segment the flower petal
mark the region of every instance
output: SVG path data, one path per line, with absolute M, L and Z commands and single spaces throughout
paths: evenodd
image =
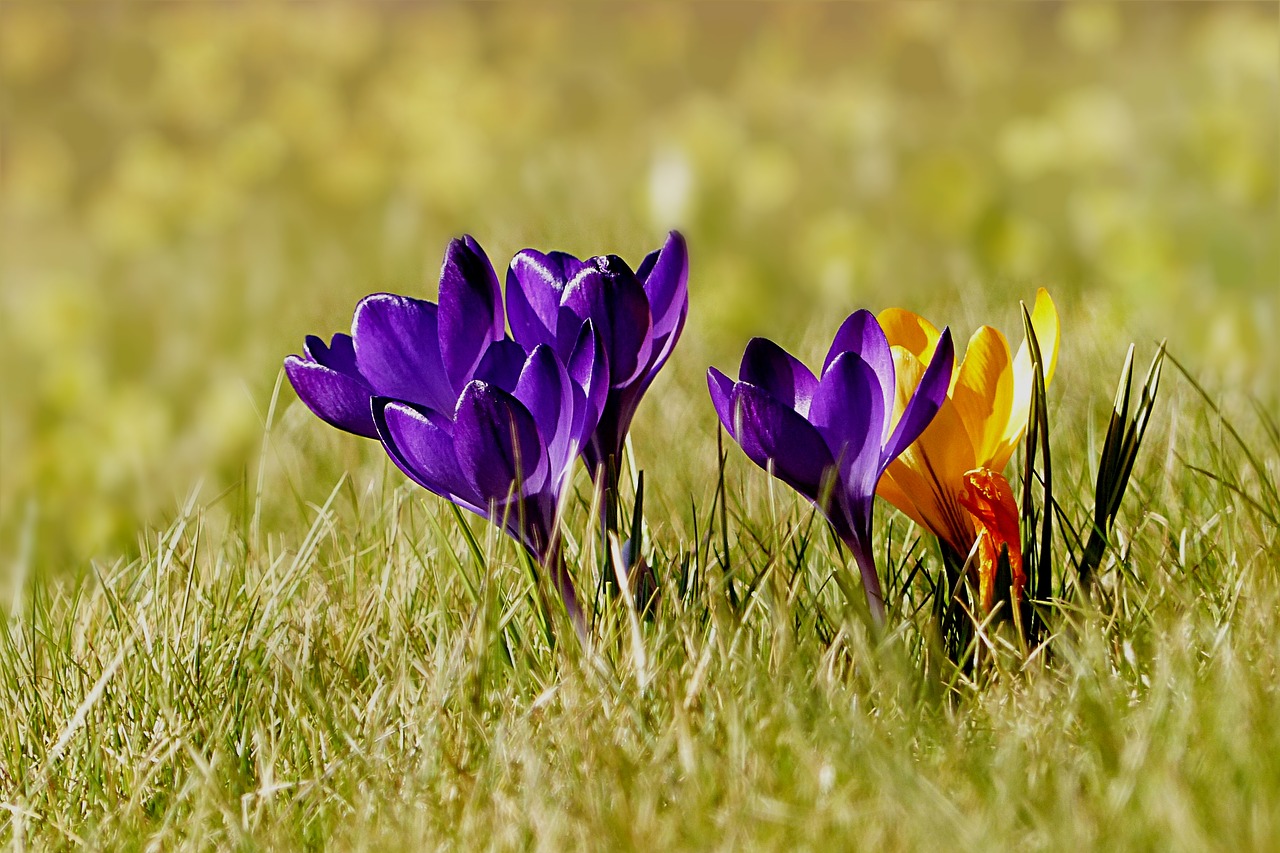
M 1027 427 L 1034 380 L 1028 343 L 1024 340 L 1013 360 L 1013 396 L 1009 421 L 1001 440 L 1000 447 L 991 460 L 991 467 L 1002 471 Z M 1056 307 L 1045 288 L 1039 288 L 1031 318 L 1032 324 L 1045 366 L 1045 384 L 1047 388 L 1055 373 L 1058 353 L 1060 346 L 1060 322 Z
M 515 388 L 527 357 L 525 350 L 517 343 L 509 339 L 493 342 L 487 349 L 475 371 L 474 378 L 492 384 L 509 393 L 513 392 Z
M 458 462 L 463 474 L 482 500 L 504 502 L 510 495 L 515 484 L 517 496 L 536 494 L 545 483 L 547 474 L 547 456 L 533 416 L 518 399 L 494 386 L 480 381 L 472 381 L 465 388 L 458 402 L 453 433 Z
M 951 398 L 971 440 L 976 460 L 980 466 L 989 465 L 996 454 L 1009 424 L 1013 394 L 1013 376 L 1009 347 L 1004 335 L 990 326 L 982 326 L 971 336 L 951 390 Z
M 854 352 L 845 352 L 838 355 L 825 372 L 812 401 L 809 419 L 825 441 L 840 470 L 840 481 L 844 497 L 852 503 L 869 505 L 881 470 L 879 463 L 882 438 L 885 424 L 889 416 L 881 387 L 882 380 L 873 367 Z
M 762 468 L 768 469 L 772 461 L 774 475 L 814 502 L 819 499 L 826 477 L 834 470 L 834 461 L 826 443 L 816 428 L 792 409 L 774 399 L 766 391 L 750 384 L 739 382 L 734 386 L 730 410 L 736 420 L 738 443 L 749 458 Z
M 878 320 L 890 346 L 901 346 L 925 363 L 929 363 L 941 334 L 930 322 L 912 312 L 899 308 L 889 308 L 879 314 Z
M 793 409 L 802 416 L 808 416 L 811 402 L 818 387 L 818 381 L 804 364 L 768 339 L 758 337 L 752 339 L 745 349 L 739 372 L 739 379 L 762 388 L 777 400 Z
M 882 453 L 880 465 L 882 469 L 915 441 L 934 419 L 939 408 L 947 398 L 949 385 L 954 368 L 954 350 L 949 327 L 944 329 L 928 366 L 920 373 L 920 361 L 900 347 L 893 350 L 896 399 L 903 386 L 897 380 L 900 362 L 906 361 L 910 369 L 913 389 L 905 402 L 895 399 L 896 422 Z
M 625 387 L 644 374 L 653 345 L 650 309 L 645 291 L 626 263 L 616 256 L 603 256 L 590 259 L 587 265 L 567 286 L 562 298 L 558 351 L 570 350 L 576 341 L 579 327 L 577 323 L 566 323 L 564 315 L 567 311 L 577 318 L 578 323 L 590 319 L 605 345 L 613 387 Z
M 453 411 L 456 399 L 440 357 L 437 306 L 433 303 L 392 294 L 374 294 L 363 299 L 357 306 L 353 323 L 353 333 L 356 364 L 376 394 L 424 405 L 443 412 Z
M 595 331 L 594 325 L 589 319 L 583 325 L 567 366 L 570 377 L 582 393 L 580 398 L 575 396 L 575 419 L 573 432 L 578 448 L 585 447 L 595 431 L 604 410 L 610 387 L 608 360 L 602 341 Z
M 538 345 L 530 354 L 523 369 L 513 396 L 522 403 L 533 417 L 542 443 L 546 448 L 552 476 L 560 477 L 576 458 L 577 449 L 572 432 L 575 414 L 573 384 L 564 366 L 548 345 Z
M 309 361 L 297 356 L 289 356 L 284 363 L 286 374 L 299 397 L 315 415 L 336 428 L 368 438 L 377 438 L 377 432 L 370 410 L 370 400 L 374 392 L 360 377 L 345 374 L 315 361 Z
M 457 392 L 471 379 L 489 344 L 504 339 L 504 316 L 499 282 L 487 255 L 471 236 L 451 240 L 446 252 L 440 276 L 439 301 L 439 344 L 441 357 L 452 388 Z
M 662 248 L 645 256 L 636 273 L 637 278 L 641 281 L 649 302 L 655 340 L 664 340 L 679 328 L 688 309 L 688 255 L 685 240 L 677 231 L 671 231 Z
M 1003 549 L 1007 553 L 1011 577 L 1011 599 L 1016 602 L 1020 599 L 1025 584 L 1018 508 L 1008 481 L 1001 473 L 983 467 L 966 473 L 959 497 L 960 504 L 970 513 L 976 523 L 981 600 L 984 611 L 990 611 L 994 601 L 999 557 Z
M 974 535 L 970 517 L 957 502 L 965 471 L 973 469 L 973 452 L 966 432 L 949 398 L 944 398 L 933 419 L 917 439 L 896 458 L 889 461 L 877 489 L 879 494 L 946 543 L 962 557 L 969 551 Z M 920 372 L 912 378 L 909 365 L 919 365 L 919 361 L 907 353 L 907 360 L 899 360 L 899 394 L 911 393 L 919 382 Z
M 448 417 L 440 413 L 379 396 L 373 400 L 373 418 L 385 450 L 400 470 L 413 481 L 430 491 L 488 518 L 487 501 L 482 499 L 463 473 L 457 458 L 452 431 L 453 426 Z
M 528 349 L 539 343 L 555 344 L 559 309 L 566 286 L 585 266 L 581 260 L 561 252 L 544 253 L 531 249 L 524 249 L 511 260 L 507 275 L 506 304 L 513 337 Z
M 855 353 L 870 366 L 878 379 L 885 411 L 892 411 L 895 392 L 893 376 L 893 359 L 886 336 L 875 316 L 865 309 L 854 312 L 846 319 L 837 332 L 824 362 L 823 371 L 824 375 L 839 355 L 846 352 Z M 888 435 L 880 435 L 880 441 L 884 440 Z
M 708 388 L 715 409 L 721 423 L 730 436 L 737 440 L 737 432 L 732 401 L 734 388 L 736 383 L 716 368 L 712 367 L 707 371 Z
M 327 345 L 318 336 L 308 335 L 305 340 L 304 350 L 307 360 L 313 361 L 353 377 L 359 376 L 359 371 L 356 364 L 353 340 L 350 335 L 338 333 L 332 336 L 331 343 Z

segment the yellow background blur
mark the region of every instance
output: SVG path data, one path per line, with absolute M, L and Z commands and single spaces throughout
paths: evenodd
M 900 304 L 961 326 L 962 339 L 982 317 L 1016 330 L 1015 302 L 1047 283 L 1063 308 L 1069 354 L 1114 357 L 1082 399 L 1108 398 L 1119 344 L 1162 337 L 1226 391 L 1256 393 L 1275 405 L 1280 69 L 1276 3 L 918 3 L 826 5 L 511 4 L 441 5 L 62 4 L 6 2 L 0 12 L 0 563 L 73 571 L 136 547 L 141 526 L 171 512 L 199 482 L 207 501 L 238 482 L 253 484 L 268 404 L 285 354 L 299 351 L 304 333 L 345 330 L 357 298 L 375 289 L 430 295 L 447 238 L 470 231 L 500 266 L 523 245 L 639 257 L 679 226 L 691 242 L 693 310 L 683 345 L 643 409 L 636 440 L 652 449 L 693 428 L 715 435 L 701 380 L 708 363 L 731 369 L 748 335 L 766 334 L 811 357 L 850 309 Z M 322 499 L 344 469 L 379 464 L 376 446 L 331 432 L 299 407 L 285 385 L 277 450 L 300 501 Z

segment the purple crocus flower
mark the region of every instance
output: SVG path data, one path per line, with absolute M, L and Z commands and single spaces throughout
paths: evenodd
M 673 230 L 661 249 L 648 254 L 635 272 L 620 258 L 611 254 L 583 260 L 562 252 L 544 253 L 527 248 L 513 258 L 507 275 L 506 306 L 514 339 L 528 349 L 540 343 L 553 347 L 563 358 L 567 358 L 584 321 L 592 321 L 604 345 L 610 376 L 610 387 L 600 421 L 583 455 L 593 477 L 598 477 L 604 465 L 616 471 L 628 430 L 641 398 L 673 351 L 688 315 L 688 256 L 684 238 Z
M 355 309 L 351 335 L 335 334 L 328 345 L 316 336 L 307 336 L 303 355 L 286 358 L 285 370 L 300 399 L 321 419 L 338 428 L 367 438 L 378 438 L 370 401 L 376 396 L 392 398 L 452 413 L 463 388 L 473 379 L 516 373 L 524 360 L 524 349 L 506 338 L 499 281 L 490 262 L 478 243 L 469 236 L 450 242 L 441 269 L 439 303 L 381 292 L 364 298 Z
M 394 294 L 372 294 L 356 307 L 351 335 L 336 334 L 329 345 L 309 335 L 303 355 L 286 358 L 286 372 L 299 397 L 319 418 L 344 431 L 379 440 L 398 467 L 419 485 L 498 524 L 548 569 L 578 630 L 585 629 L 575 590 L 560 558 L 555 521 L 563 490 L 576 460 L 598 425 L 609 389 L 607 360 L 602 341 L 591 321 L 561 324 L 568 343 L 562 358 L 554 347 L 539 345 L 526 349 L 506 336 L 499 279 L 480 245 L 469 236 L 451 241 L 441 270 L 439 304 Z
M 736 383 L 714 368 L 708 370 L 709 390 L 720 421 L 750 459 L 793 488 L 816 505 L 856 557 L 872 616 L 878 625 L 884 625 L 884 602 L 870 540 L 876 485 L 890 462 L 908 448 L 930 423 L 947 393 L 955 360 L 949 329 L 944 330 L 934 356 L 914 393 L 894 419 L 897 385 L 894 357 L 884 333 L 873 314 L 862 309 L 848 317 L 835 336 L 819 379 L 801 362 L 767 339 L 755 338 L 746 347 Z
M 587 630 L 573 585 L 560 557 L 557 521 L 563 493 L 581 449 L 595 429 L 608 389 L 603 346 L 590 321 L 582 325 L 566 362 L 548 345 L 535 346 L 517 373 L 497 374 L 490 380 L 474 379 L 465 384 L 455 406 L 444 409 L 376 396 L 372 406 L 373 419 L 384 446 L 396 465 L 420 486 L 494 522 L 526 547 L 548 572 L 580 634 Z

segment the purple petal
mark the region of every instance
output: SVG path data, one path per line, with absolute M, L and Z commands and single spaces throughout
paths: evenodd
M 710 367 L 707 374 L 709 392 L 715 409 L 721 423 L 730 436 L 736 440 L 737 433 L 732 405 L 732 399 L 735 383 L 716 368 Z
M 424 405 L 440 411 L 452 411 L 457 398 L 452 389 L 441 360 L 438 335 L 437 308 L 433 303 L 391 294 L 374 294 L 362 300 L 357 307 L 353 324 L 353 333 L 356 361 L 360 371 L 377 394 Z
M 290 356 L 284 361 L 286 374 L 299 397 L 315 415 L 336 428 L 368 438 L 377 438 L 377 432 L 370 410 L 370 399 L 374 392 L 358 375 L 350 376 L 315 361 L 309 361 L 297 356 Z
M 843 496 L 849 500 L 865 499 L 869 503 L 880 474 L 879 462 L 884 425 L 888 415 L 880 388 L 880 378 L 872 367 L 855 353 L 847 352 L 838 355 L 825 372 L 812 401 L 810 420 L 822 436 L 834 458 L 839 462 Z
M 894 370 L 891 350 L 884 332 L 875 316 L 865 309 L 854 312 L 848 317 L 837 332 L 824 362 L 823 375 L 841 353 L 851 352 L 860 356 L 871 368 L 878 377 L 885 410 L 892 411 L 895 399 Z M 883 441 L 886 436 L 882 435 L 878 438 Z
M 304 352 L 308 360 L 313 361 L 353 377 L 360 376 L 356 363 L 353 340 L 350 335 L 338 333 L 333 336 L 330 344 L 326 345 L 323 340 L 313 335 L 308 335 L 305 340 Z
M 665 340 L 681 325 L 688 308 L 688 255 L 685 240 L 677 231 L 671 231 L 662 249 L 646 256 L 637 271 L 637 278 L 642 282 L 649 301 L 654 338 Z
M 538 343 L 555 344 L 559 309 L 564 291 L 569 281 L 584 268 L 583 262 L 573 256 L 559 252 L 544 254 L 532 249 L 524 249 L 511 260 L 507 275 L 506 304 L 513 335 L 517 341 L 529 349 Z
M 594 324 L 589 320 L 582 325 L 578 340 L 570 357 L 568 371 L 571 379 L 582 392 L 581 398 L 575 397 L 575 420 L 573 432 L 577 445 L 584 448 L 599 423 L 610 389 L 608 358 L 600 338 L 595 331 Z
M 679 339 L 687 318 L 688 309 L 687 299 L 677 317 L 677 323 L 674 329 L 666 335 L 661 337 L 655 336 L 652 353 L 649 359 L 649 368 L 644 380 L 644 385 L 646 389 L 652 382 L 673 351 Z
M 373 400 L 373 417 L 385 450 L 400 470 L 413 481 L 430 491 L 488 518 L 487 501 L 482 500 L 463 473 L 456 454 L 452 432 L 453 424 L 446 415 L 430 410 L 421 410 L 405 403 L 378 397 Z
M 737 418 L 740 429 L 737 439 L 744 452 L 758 465 L 767 469 L 772 460 L 774 475 L 811 500 L 818 500 L 825 478 L 835 465 L 826 443 L 815 427 L 789 407 L 775 400 L 766 391 L 741 381 L 734 387 L 731 410 Z
M 577 449 L 573 434 L 573 427 L 575 418 L 573 384 L 564 366 L 551 348 L 545 345 L 538 345 L 528 357 L 513 396 L 525 406 L 533 417 L 542 443 L 547 449 L 552 475 L 558 477 L 576 459 Z
M 948 392 L 954 368 L 954 347 L 950 331 L 948 327 L 943 330 L 934 353 L 911 399 L 907 404 L 881 455 L 880 466 L 882 470 L 913 443 L 932 421 Z
M 504 317 L 499 283 L 491 263 L 478 243 L 468 235 L 450 242 L 441 271 L 439 298 L 439 344 L 442 360 L 452 388 L 459 391 L 470 380 L 489 345 L 504 338 Z
M 509 393 L 514 391 L 527 357 L 524 348 L 514 341 L 507 339 L 493 343 L 489 346 L 476 370 L 473 378 L 492 384 Z
M 571 281 L 563 294 L 559 334 L 559 351 L 563 352 L 575 344 L 578 333 L 578 324 L 565 324 L 565 313 L 571 313 L 579 322 L 590 319 L 604 342 L 608 358 L 613 387 L 623 387 L 641 377 L 646 369 L 653 346 L 650 311 L 647 297 L 642 286 L 625 262 L 615 256 L 591 258 L 591 265 L 583 270 Z
M 487 383 L 473 381 L 466 386 L 458 403 L 453 433 L 458 462 L 463 473 L 483 501 L 505 501 L 512 492 L 513 483 L 517 485 L 517 496 L 537 493 L 547 479 L 547 458 L 534 418 L 523 404 L 511 395 Z
M 808 416 L 811 400 L 818 387 L 818 381 L 806 366 L 770 340 L 757 337 L 748 342 L 740 367 L 739 380 L 761 387 L 777 400 L 795 410 L 802 416 Z

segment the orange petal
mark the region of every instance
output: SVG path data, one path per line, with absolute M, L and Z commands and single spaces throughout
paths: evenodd
M 890 345 L 902 347 L 913 354 L 927 366 L 933 355 L 941 333 L 928 321 L 912 312 L 899 308 L 889 308 L 881 312 L 877 319 L 885 333 Z
M 944 400 L 933 421 L 920 437 L 889 466 L 881 483 L 888 481 L 892 484 L 878 490 L 879 494 L 941 539 L 960 555 L 967 554 L 973 539 L 973 527 L 968 515 L 958 501 L 959 492 L 964 486 L 964 473 L 975 466 L 972 446 L 951 400 Z
M 994 560 L 1003 546 L 1007 548 L 1013 581 L 1015 601 L 1020 594 L 1025 582 L 1022 565 L 1021 538 L 1018 509 L 1009 481 L 999 472 L 984 468 L 968 471 L 964 476 L 965 486 L 959 497 L 959 502 L 972 516 L 977 525 L 980 539 L 985 533 L 990 545 L 988 553 L 993 561 L 988 568 L 994 573 L 995 567 Z
M 1003 334 L 989 326 L 983 326 L 971 337 L 950 395 L 970 439 L 977 467 L 987 467 L 998 452 L 1010 418 L 1014 387 L 1013 372 L 1008 344 Z

